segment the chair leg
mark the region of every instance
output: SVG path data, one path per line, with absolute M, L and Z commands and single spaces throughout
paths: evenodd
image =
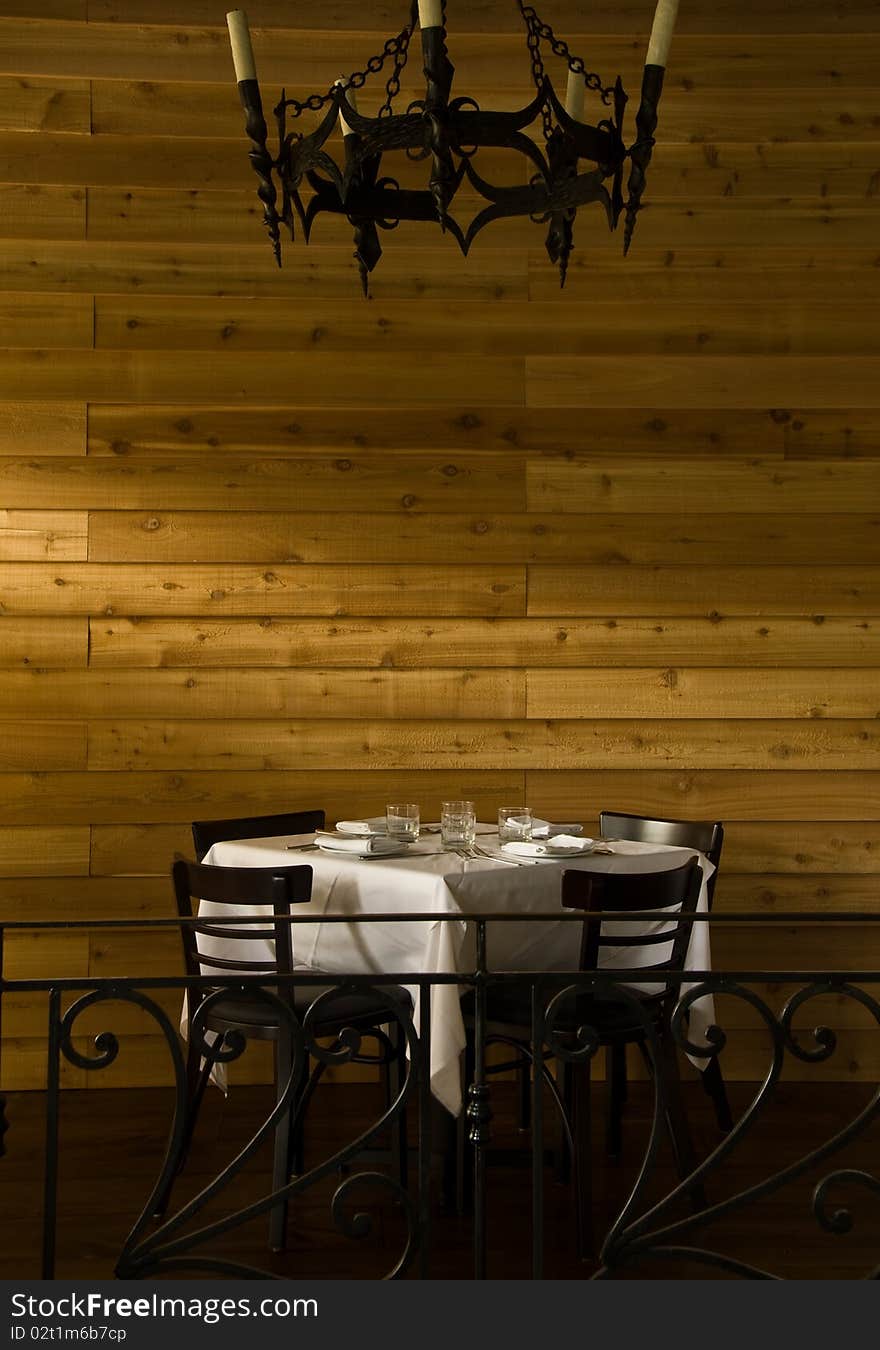
M 460 1217 L 468 1211 L 472 1202 L 473 1164 L 472 1147 L 468 1138 L 469 1126 L 467 1117 L 468 1089 L 475 1073 L 474 1047 L 469 1039 L 461 1058 L 461 1085 L 462 1109 L 457 1119 L 453 1120 L 449 1136 L 453 1146 L 447 1149 L 444 1160 L 444 1172 L 443 1191 L 446 1202 L 454 1207 L 455 1214 Z
M 520 1131 L 527 1131 L 531 1124 L 531 1063 L 524 1055 L 517 1069 L 518 1089 L 519 1100 L 518 1107 L 518 1127 Z
M 591 1061 L 575 1066 L 572 1075 L 572 1116 L 571 1121 L 574 1144 L 574 1167 L 577 1249 L 579 1258 L 583 1261 L 594 1254 L 591 1127 Z
M 275 1127 L 272 1190 L 277 1191 L 287 1185 L 290 1179 L 291 1161 L 291 1116 L 295 1108 L 295 1096 Z M 292 1040 L 283 1023 L 275 1044 L 275 1067 L 276 1103 L 282 1098 L 290 1074 L 292 1061 Z M 281 1252 L 285 1248 L 288 1210 L 288 1203 L 285 1197 L 270 1210 L 269 1237 L 269 1247 L 274 1252 Z
M 288 1149 L 292 1174 L 300 1176 L 305 1170 L 304 1112 L 300 1119 L 298 1129 L 296 1125 L 297 1117 L 296 1105 L 301 1101 L 308 1085 L 311 1068 L 309 1054 L 305 1053 L 300 1073 L 296 1085 L 291 1111 L 289 1115 L 289 1142 Z
M 606 1140 L 606 1151 L 609 1157 L 619 1159 L 622 1147 L 622 1124 L 623 1106 L 627 1098 L 626 1077 L 626 1045 L 621 1042 L 610 1042 L 606 1048 L 606 1073 L 608 1078 Z
M 729 1132 L 733 1127 L 733 1119 L 718 1057 L 708 1060 L 701 1074 L 701 1078 L 704 1089 L 712 1101 L 714 1106 L 717 1123 L 720 1130 L 725 1133 Z
M 658 1038 L 659 1061 L 657 1070 L 662 1074 L 666 1103 L 666 1122 L 671 1141 L 678 1174 L 682 1180 L 689 1176 L 696 1166 L 696 1156 L 682 1096 L 677 1047 L 668 1028 L 661 1028 Z M 707 1201 L 703 1184 L 691 1189 L 690 1195 L 694 1210 L 706 1209 Z
M 559 1088 L 564 1110 L 568 1121 L 572 1120 L 573 1110 L 572 1065 L 560 1059 L 557 1063 L 557 1084 Z M 566 1185 L 570 1180 L 572 1162 L 565 1130 L 560 1122 L 559 1140 L 556 1154 L 555 1181 Z
M 391 1039 L 395 1055 L 389 1064 L 384 1065 L 384 1074 L 386 1082 L 386 1102 L 389 1107 L 392 1100 L 397 1098 L 403 1090 L 407 1073 L 406 1054 L 406 1042 L 400 1022 L 394 1022 L 391 1028 Z M 391 1152 L 393 1173 L 402 1189 L 406 1190 L 408 1186 L 408 1137 L 406 1107 L 401 1106 L 395 1119 L 392 1124 Z

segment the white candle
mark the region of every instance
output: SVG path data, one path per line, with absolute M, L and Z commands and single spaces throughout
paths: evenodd
M 578 121 L 583 121 L 585 100 L 585 85 L 583 76 L 569 70 L 565 100 L 565 110 L 569 117 Z
M 419 22 L 422 29 L 442 26 L 442 5 L 441 0 L 418 0 Z
M 241 10 L 233 10 L 226 15 L 235 72 L 237 82 L 256 79 L 256 69 L 246 13 Z
M 646 58 L 646 65 L 651 64 L 666 67 L 667 59 L 678 9 L 679 0 L 658 0 Z
M 345 91 L 348 103 L 354 111 L 358 111 L 356 95 L 354 88 L 350 88 Z M 354 133 L 340 111 L 340 129 L 343 137 Z M 335 81 L 335 86 L 342 86 L 344 82 L 341 77 Z

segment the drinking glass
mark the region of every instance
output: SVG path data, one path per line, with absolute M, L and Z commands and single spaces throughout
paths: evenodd
M 532 813 L 530 807 L 520 806 L 514 807 L 500 807 L 498 813 L 498 833 L 500 842 L 518 842 L 531 840 L 532 834 Z
M 386 805 L 386 827 L 388 836 L 403 842 L 414 842 L 419 839 L 420 827 L 420 809 L 418 804 L 412 803 L 401 803 Z
M 450 801 L 441 803 L 441 840 L 444 847 L 462 845 L 472 848 L 476 835 L 476 815 L 473 801 Z

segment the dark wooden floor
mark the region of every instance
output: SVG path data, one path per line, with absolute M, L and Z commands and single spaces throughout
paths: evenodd
M 57 1278 L 110 1278 L 123 1240 L 150 1189 L 161 1156 L 170 1114 L 170 1093 L 154 1090 L 66 1092 L 62 1104 Z M 797 1183 L 714 1226 L 705 1244 L 793 1279 L 859 1278 L 880 1262 L 880 1206 L 875 1195 L 858 1188 L 839 1189 L 835 1199 L 852 1207 L 855 1224 L 848 1235 L 824 1234 L 812 1215 L 809 1197 L 817 1179 L 840 1165 L 876 1172 L 880 1129 L 875 1125 L 834 1160 Z M 393 1267 L 404 1240 L 400 1211 L 365 1188 L 356 1188 L 351 1210 L 369 1210 L 374 1221 L 372 1234 L 362 1242 L 343 1237 L 334 1225 L 329 1204 L 336 1182 L 329 1179 L 294 1208 L 287 1253 L 274 1258 L 265 1246 L 266 1221 L 263 1217 L 213 1243 L 212 1250 L 287 1276 L 377 1278 Z M 843 1127 L 870 1099 L 869 1085 L 784 1084 L 771 1111 L 755 1125 L 709 1188 L 714 1202 L 781 1168 Z M 39 1275 L 44 1098 L 35 1093 L 11 1096 L 6 1158 L 0 1159 L 0 1279 Z M 268 1090 L 240 1087 L 225 1100 L 212 1090 L 205 1104 L 194 1153 L 173 1197 L 177 1203 L 199 1190 L 242 1145 L 268 1108 Z M 528 1278 L 530 1245 L 530 1172 L 513 1157 L 491 1167 L 489 1189 L 489 1275 L 494 1278 Z M 612 1165 L 601 1153 L 601 1092 L 596 1092 L 596 1220 L 607 1227 L 632 1185 L 646 1135 L 650 1103 L 645 1084 L 632 1087 L 622 1161 Z M 312 1164 L 352 1137 L 379 1109 L 378 1088 L 368 1085 L 321 1087 L 310 1113 L 308 1148 Z M 595 1267 L 575 1260 L 570 1192 L 547 1169 L 546 1278 L 584 1278 Z M 431 1272 L 437 1278 L 471 1277 L 471 1221 L 440 1210 L 437 1166 Z M 263 1194 L 268 1181 L 269 1151 L 264 1149 L 209 1211 L 215 1217 Z M 511 1084 L 493 1086 L 493 1138 L 499 1147 L 522 1148 L 525 1137 L 515 1129 Z M 697 1084 L 687 1084 L 688 1106 L 699 1150 L 708 1151 L 719 1140 L 707 1100 Z M 639 1278 L 707 1278 L 717 1273 L 697 1266 L 650 1264 L 631 1272 Z M 664 1154 L 653 1189 L 659 1194 L 673 1186 L 672 1159 Z M 735 1108 L 742 1109 L 752 1093 L 742 1084 L 731 1089 Z

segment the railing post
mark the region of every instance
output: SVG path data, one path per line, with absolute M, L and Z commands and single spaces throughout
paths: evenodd
M 5 987 L 4 972 L 4 951 L 3 947 L 4 931 L 2 923 L 0 923 L 0 1069 L 2 1069 L 2 1022 L 3 996 Z M 0 1157 L 4 1156 L 6 1151 L 4 1137 L 8 1127 L 8 1121 L 6 1115 L 6 1096 L 0 1091 Z
M 543 1279 L 544 1182 L 543 1061 L 543 1019 L 542 996 L 536 981 L 531 985 L 531 1006 L 532 1094 L 531 1105 L 532 1127 L 532 1278 L 538 1280 Z
M 59 1084 L 60 1062 L 60 989 L 52 988 L 49 995 L 47 1043 L 47 1087 L 43 1218 L 43 1249 L 41 1278 L 45 1280 L 54 1279 L 57 1214 L 58 1142 Z
M 475 1025 L 474 1078 L 468 1089 L 467 1117 L 470 1127 L 469 1138 L 474 1148 L 474 1271 L 476 1280 L 486 1279 L 486 1151 L 490 1137 L 490 1123 L 492 1115 L 485 1069 L 486 1007 L 486 924 L 484 920 L 477 920 L 477 953 L 475 995 Z
M 418 1214 L 420 1233 L 419 1268 L 420 1279 L 428 1279 L 430 1274 L 431 1224 L 431 1196 L 430 1191 L 432 1152 L 432 1117 L 433 1105 L 431 1089 L 431 1039 L 430 1028 L 431 1006 L 431 984 L 423 983 L 419 989 L 419 1097 Z M 411 1072 L 415 1071 L 415 1065 L 410 1065 Z

